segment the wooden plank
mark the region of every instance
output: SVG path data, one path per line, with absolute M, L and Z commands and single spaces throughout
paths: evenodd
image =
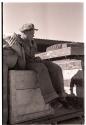
M 22 89 L 33 88 L 37 88 L 37 82 L 36 73 L 34 71 L 30 70 L 10 70 L 9 75 L 10 73 L 10 79 L 12 82 L 13 85 L 14 83 L 16 88 L 17 89 Z M 16 83 L 17 84 L 15 84 L 15 83 Z
M 72 46 L 71 49 L 71 55 L 84 55 L 84 48 L 77 46 Z
M 17 110 L 17 114 L 20 115 L 25 115 L 31 113 L 40 112 L 41 111 L 48 110 L 49 109 L 49 105 L 45 105 L 45 103 L 42 94 L 41 96 L 41 92 L 40 88 L 36 88 L 38 89 L 33 89 L 19 90 L 16 91 L 16 98 L 17 108 L 16 106 Z
M 58 57 L 63 57 L 73 55 L 84 55 L 84 50 L 82 48 L 78 47 L 77 47 L 71 46 L 73 47 L 67 47 L 60 49 L 46 52 L 38 54 L 36 54 L 36 58 L 38 56 L 42 59 L 48 59 Z
M 36 112 L 33 114 L 34 113 L 30 114 L 22 115 L 18 115 L 16 118 L 16 125 L 18 122 L 18 124 L 22 122 L 24 123 L 25 121 L 33 121 L 35 119 L 41 118 L 40 119 L 44 117 L 51 116 L 53 115 L 51 111 L 51 109 L 49 110 L 42 111 L 40 112 Z M 31 123 L 32 123 L 33 122 L 31 122 Z
M 48 47 L 47 47 L 46 51 L 51 51 L 52 49 L 52 51 L 56 49 L 61 49 L 65 47 L 74 47 L 72 46 L 76 47 L 80 47 L 83 51 L 84 47 L 84 44 L 83 43 L 79 43 L 75 42 L 69 43 L 65 42 L 67 43 L 60 43 L 52 45 Z
M 75 109 L 69 110 L 66 109 L 66 110 L 62 108 L 61 110 L 60 108 L 60 115 L 58 110 L 57 113 L 51 116 L 47 116 L 36 119 L 34 117 L 33 121 L 29 120 L 23 123 L 22 122 L 19 124 L 20 123 L 16 124 L 16 125 L 20 124 L 18 125 L 32 124 L 37 124 L 35 125 L 40 124 L 44 124 L 57 123 L 58 122 L 59 123 L 61 121 L 69 120 L 70 119 L 80 117 L 80 118 L 84 116 L 84 112 L 83 111 L 79 109 L 80 110 L 76 109 L 78 110 Z
M 15 123 L 16 119 L 16 111 L 17 113 L 16 106 L 17 106 L 16 103 L 16 86 L 15 82 L 12 82 L 12 79 L 14 79 L 14 77 L 10 71 L 9 72 L 9 80 L 10 94 L 10 107 L 9 111 L 11 112 L 9 114 L 10 116 L 9 115 L 10 119 L 9 119 L 11 124 Z
M 57 49 L 61 49 L 67 47 L 67 43 L 62 43 L 64 44 L 60 43 L 62 44 L 55 44 L 51 46 L 47 47 L 46 51 L 52 51 Z
M 36 58 L 38 56 L 42 59 L 46 59 L 58 57 L 67 56 L 71 54 L 71 48 L 69 47 L 61 49 L 60 49 L 46 52 L 38 54 L 36 54 Z

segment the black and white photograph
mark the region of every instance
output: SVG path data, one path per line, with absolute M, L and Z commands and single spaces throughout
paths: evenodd
M 45 125 L 84 125 L 85 108 L 84 107 L 84 71 L 85 67 L 84 60 L 84 2 L 1 2 L 2 22 L 2 81 L 2 125 L 40 125 L 38 124 Z

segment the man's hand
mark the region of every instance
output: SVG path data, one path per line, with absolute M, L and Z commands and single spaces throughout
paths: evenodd
M 42 61 L 40 57 L 35 57 L 35 61 L 41 63 L 41 61 Z

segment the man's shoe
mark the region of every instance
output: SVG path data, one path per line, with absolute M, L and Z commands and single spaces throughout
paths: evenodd
M 59 102 L 64 106 L 64 108 L 70 109 L 73 108 L 72 105 L 70 105 L 66 99 L 67 98 L 59 98 Z
M 60 109 L 63 105 L 58 101 L 60 100 L 56 99 L 50 103 L 50 106 L 55 110 L 56 109 Z

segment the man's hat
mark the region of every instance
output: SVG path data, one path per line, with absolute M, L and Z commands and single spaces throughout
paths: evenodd
M 28 24 L 24 24 L 20 29 L 21 33 L 22 32 L 30 30 L 39 30 L 34 28 L 34 24 L 30 24 L 32 23 Z

